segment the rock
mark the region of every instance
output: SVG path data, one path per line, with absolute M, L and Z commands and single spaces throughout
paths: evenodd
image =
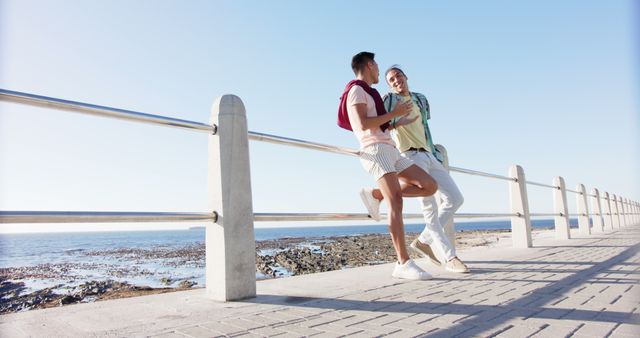
M 179 283 L 178 287 L 184 289 L 190 288 L 195 285 L 197 285 L 197 282 L 188 280 L 184 280 Z
M 64 305 L 69 304 L 76 303 L 82 300 L 82 298 L 78 296 L 66 295 L 68 296 L 65 296 L 59 300 L 60 305 Z

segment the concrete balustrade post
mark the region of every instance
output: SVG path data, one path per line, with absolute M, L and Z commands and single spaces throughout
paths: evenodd
M 591 207 L 593 211 L 592 216 L 593 214 L 593 231 L 599 233 L 604 232 L 604 223 L 603 210 L 601 202 L 599 190 L 593 187 L 592 192 Z
M 590 224 L 590 220 L 588 206 L 588 202 L 586 190 L 584 184 L 578 184 L 576 190 L 580 193 L 576 194 L 576 204 L 577 208 L 578 218 L 579 233 L 583 235 L 588 235 L 591 233 Z
M 626 199 L 620 196 L 619 198 L 620 202 L 621 216 L 621 224 L 622 226 L 626 226 L 628 225 L 627 218 L 627 213 L 626 202 L 625 204 Z
M 570 239 L 570 232 L 568 210 L 565 181 L 562 177 L 559 176 L 554 178 L 553 183 L 554 187 L 555 186 L 559 188 L 553 190 L 554 209 L 555 217 L 554 215 L 556 238 L 561 239 Z
M 605 214 L 604 219 L 605 229 L 608 230 L 612 230 L 613 228 L 613 218 L 612 207 L 610 197 L 608 192 L 604 192 L 603 197 L 604 195 L 604 210 Z
M 221 302 L 256 297 L 254 217 L 252 206 L 247 122 L 245 108 L 240 98 L 233 95 L 224 95 L 215 101 L 211 110 L 210 122 L 217 126 L 217 134 L 209 136 L 208 145 L 209 156 L 208 167 L 209 208 L 218 214 L 218 220 L 206 227 L 206 293 L 208 297 Z
M 442 224 L 444 231 L 453 247 L 455 248 L 456 236 L 455 226 L 452 218 L 447 224 Z M 443 165 L 449 172 L 449 162 L 447 150 L 444 146 L 440 144 L 436 144 L 435 147 L 444 157 Z M 441 200 L 438 192 L 436 198 L 439 207 Z
M 619 216 L 618 199 L 616 195 L 615 194 L 611 194 L 610 199 L 611 206 L 612 220 L 613 218 L 612 227 L 615 229 L 620 228 L 620 220 Z
M 624 203 L 624 199 L 620 196 L 618 196 L 619 218 L 620 216 L 620 226 L 623 227 L 627 225 L 626 222 L 626 215 Z
M 634 224 L 633 217 L 633 211 L 631 203 L 629 199 L 627 199 L 629 198 L 625 199 L 625 209 L 627 217 L 627 225 L 632 225 Z
M 512 236 L 513 246 L 517 248 L 527 248 L 532 247 L 531 224 L 528 200 L 525 176 L 522 166 L 514 165 L 509 169 L 509 177 L 516 179 L 509 182 L 511 214 L 512 213 L 519 215 L 511 217 Z

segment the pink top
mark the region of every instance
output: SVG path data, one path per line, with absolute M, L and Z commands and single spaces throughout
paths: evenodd
M 377 117 L 377 114 L 374 100 L 372 96 L 365 92 L 363 88 L 355 84 L 349 91 L 347 99 L 347 110 L 350 121 L 355 121 L 358 117 L 354 105 L 363 103 L 366 104 L 367 112 L 367 117 Z M 391 138 L 388 128 L 384 133 L 379 127 L 363 130 L 355 126 L 355 124 L 351 123 L 355 135 L 360 144 L 361 149 L 370 145 L 378 143 L 384 143 L 396 146 L 392 138 Z

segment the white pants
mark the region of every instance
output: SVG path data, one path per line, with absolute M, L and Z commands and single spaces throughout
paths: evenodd
M 431 175 L 438 185 L 438 190 L 436 194 L 428 197 L 420 197 L 419 199 L 422 204 L 422 209 L 426 224 L 425 228 L 418 238 L 421 242 L 429 245 L 433 245 L 436 249 L 447 261 L 456 256 L 455 249 L 444 232 L 443 226 L 452 220 L 454 214 L 460 207 L 463 203 L 464 199 L 457 186 L 448 172 L 440 162 L 429 152 L 410 151 L 402 152 L 402 156 L 410 159 L 418 166 Z M 439 209 L 435 198 L 440 198 L 441 201 Z

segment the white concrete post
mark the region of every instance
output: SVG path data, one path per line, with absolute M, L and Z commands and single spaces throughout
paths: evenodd
M 590 219 L 589 215 L 587 195 L 585 187 L 583 184 L 578 184 L 576 190 L 580 193 L 576 195 L 576 201 L 578 216 L 578 222 L 579 230 L 580 234 L 585 235 L 589 235 L 591 231 L 590 230 Z
M 628 225 L 627 218 L 626 204 L 625 203 L 626 199 L 620 196 L 619 195 L 621 219 L 621 224 L 622 226 L 626 226 Z
M 562 177 L 559 176 L 554 178 L 553 183 L 554 186 L 558 187 L 557 189 L 553 189 L 554 211 L 556 215 L 554 218 L 555 222 L 555 226 L 556 238 L 561 239 L 570 239 L 570 232 L 568 210 L 565 181 Z
M 630 200 L 627 198 L 625 198 L 625 212 L 628 226 L 634 224 L 632 217 L 632 212 L 633 214 L 632 208 L 630 204 Z
M 618 200 L 616 195 L 615 194 L 611 194 L 610 198 L 611 208 L 612 217 L 613 221 L 612 224 L 612 228 L 620 228 L 620 222 L 618 204 Z
M 611 201 L 608 192 L 604 192 L 603 196 L 604 196 L 605 201 L 604 202 L 604 213 L 605 211 L 604 220 L 604 225 L 606 230 L 610 230 L 613 229 L 613 217 Z
M 240 98 L 234 95 L 224 95 L 215 101 L 211 110 L 210 123 L 217 125 L 217 135 L 209 135 L 209 160 L 208 164 L 209 208 L 218 214 L 218 221 L 206 227 L 206 290 L 207 296 L 219 301 L 239 300 L 256 296 L 255 238 L 254 234 L 252 201 L 247 123 L 244 105 Z
M 531 224 L 526 184 L 525 175 L 522 167 L 518 165 L 513 165 L 509 171 L 509 177 L 513 178 L 517 181 L 509 181 L 510 195 L 511 213 L 519 214 L 516 216 L 511 217 L 512 236 L 513 246 L 517 248 L 527 248 L 532 247 Z
M 591 206 L 593 211 L 593 231 L 599 233 L 604 232 L 604 222 L 603 211 L 601 202 L 600 197 L 599 190 L 593 187 L 592 192 Z
M 625 210 L 624 199 L 620 196 L 618 196 L 619 218 L 620 216 L 620 226 L 623 227 L 627 225 L 626 220 L 626 214 Z
M 455 226 L 452 218 L 447 224 L 442 224 L 444 231 L 453 247 L 455 248 L 456 236 Z M 449 162 L 447 150 L 444 146 L 440 144 L 436 144 L 435 147 L 444 157 L 443 165 L 449 173 Z M 437 196 L 438 205 L 439 207 L 441 200 L 439 194 L 439 192 Z

